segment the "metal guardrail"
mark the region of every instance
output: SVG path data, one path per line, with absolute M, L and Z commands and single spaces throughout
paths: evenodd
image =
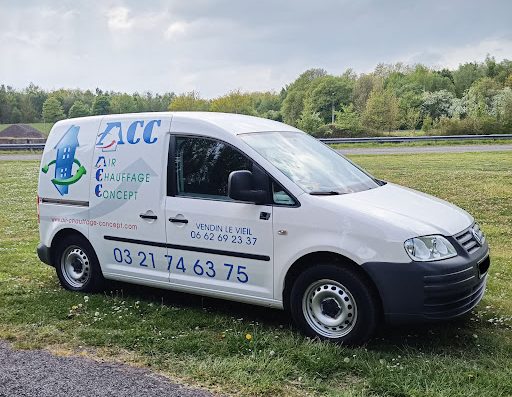
M 33 143 L 31 144 L 0 144 L 0 151 L 5 150 L 43 150 L 45 145 L 44 143 Z
M 487 135 L 466 135 L 432 136 L 413 136 L 393 137 L 389 136 L 377 137 L 336 138 L 320 138 L 319 140 L 325 143 L 331 144 L 372 143 L 395 143 L 408 142 L 431 141 L 450 141 L 473 140 L 500 140 L 505 139 L 512 140 L 512 134 L 491 134 Z M 0 144 L 0 151 L 5 150 L 44 150 L 44 143 L 34 143 L 32 144 Z
M 489 134 L 487 135 L 455 135 L 433 136 L 414 136 L 392 137 L 385 136 L 381 137 L 369 137 L 347 138 L 320 138 L 319 140 L 325 143 L 333 144 L 342 143 L 396 143 L 407 142 L 430 141 L 445 141 L 480 140 L 495 140 L 508 139 L 512 140 L 512 134 Z

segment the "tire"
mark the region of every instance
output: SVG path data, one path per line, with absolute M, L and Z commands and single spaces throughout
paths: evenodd
M 365 343 L 374 333 L 380 318 L 380 306 L 378 297 L 372 285 L 354 269 L 347 265 L 321 264 L 306 269 L 298 276 L 292 287 L 290 295 L 290 309 L 291 315 L 296 325 L 306 336 L 348 345 L 359 345 Z
M 86 238 L 80 235 L 71 235 L 65 237 L 57 243 L 54 258 L 54 263 L 57 275 L 61 285 L 67 290 L 83 292 L 94 292 L 99 291 L 104 287 L 105 281 L 96 255 L 93 248 Z

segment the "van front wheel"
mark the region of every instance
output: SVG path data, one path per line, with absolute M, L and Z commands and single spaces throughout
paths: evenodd
M 92 292 L 100 290 L 104 283 L 104 279 L 99 264 L 98 260 L 89 242 L 83 237 L 75 235 L 67 237 L 60 241 L 56 246 L 55 265 L 56 271 L 61 285 L 66 289 L 74 291 L 88 292 Z
M 296 280 L 292 288 L 290 298 L 290 311 L 297 326 L 308 336 L 331 341 L 348 345 L 360 345 L 369 339 L 376 328 L 379 316 L 379 304 L 371 285 L 351 267 L 327 264 L 322 264 L 310 268 L 301 273 Z

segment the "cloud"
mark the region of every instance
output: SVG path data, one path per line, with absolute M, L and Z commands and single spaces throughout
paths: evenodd
M 105 13 L 108 28 L 113 32 L 144 31 L 153 30 L 158 31 L 162 31 L 170 18 L 168 11 L 164 9 L 160 11 L 147 11 L 133 10 L 125 6 L 117 6 L 106 9 Z
M 46 18 L 55 21 L 55 19 L 60 20 L 70 20 L 74 18 L 78 15 L 77 11 L 73 9 L 57 8 L 50 8 L 44 7 L 39 10 L 38 16 L 44 19 Z
M 166 30 L 164 35 L 166 39 L 171 40 L 178 38 L 183 35 L 190 29 L 191 26 L 192 25 L 184 21 L 177 21 L 172 23 L 171 23 Z
M 422 63 L 433 67 L 455 69 L 461 64 L 469 62 L 480 62 L 489 55 L 495 57 L 498 62 L 512 57 L 512 39 L 507 37 L 492 37 L 486 38 L 479 41 L 470 43 L 460 46 L 441 46 L 429 48 L 424 50 L 405 55 L 399 60 L 409 64 Z
M 123 30 L 127 30 L 131 29 L 134 25 L 134 20 L 129 17 L 130 11 L 128 8 L 120 6 L 121 7 L 115 7 L 108 10 L 106 14 L 108 20 L 107 21 L 109 29 L 114 31 Z
M 444 0 L 391 0 L 384 2 L 376 0 L 323 0 L 315 3 L 309 0 L 244 2 L 235 0 L 192 0 L 182 1 L 154 0 L 143 2 L 132 0 L 92 0 L 85 2 L 44 0 L 0 1 L 0 50 L 3 58 L 0 64 L 0 82 L 22 88 L 32 81 L 46 88 L 75 87 L 133 92 L 150 90 L 154 92 L 195 90 L 207 97 L 221 95 L 233 89 L 250 90 L 279 90 L 308 68 L 320 67 L 336 75 L 351 67 L 358 73 L 370 71 L 380 62 L 423 62 L 429 65 L 454 68 L 461 62 L 483 60 L 488 53 L 499 58 L 512 58 L 512 3 L 501 0 L 461 0 L 452 2 Z
M 512 38 L 487 38 L 481 41 L 454 48 L 450 48 L 443 52 L 440 62 L 443 65 L 450 68 L 455 68 L 461 63 L 473 61 L 480 61 L 488 55 L 494 56 L 498 60 L 512 57 Z

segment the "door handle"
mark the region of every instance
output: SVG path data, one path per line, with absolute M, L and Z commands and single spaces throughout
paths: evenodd
M 187 219 L 179 218 L 169 218 L 169 221 L 173 223 L 178 223 L 187 224 L 188 222 L 188 220 Z
M 157 215 L 147 214 L 139 214 L 140 218 L 145 219 L 149 219 L 156 220 L 158 218 Z
M 270 219 L 270 215 L 272 215 L 268 212 L 260 212 L 260 216 L 259 219 L 262 220 L 268 220 Z

